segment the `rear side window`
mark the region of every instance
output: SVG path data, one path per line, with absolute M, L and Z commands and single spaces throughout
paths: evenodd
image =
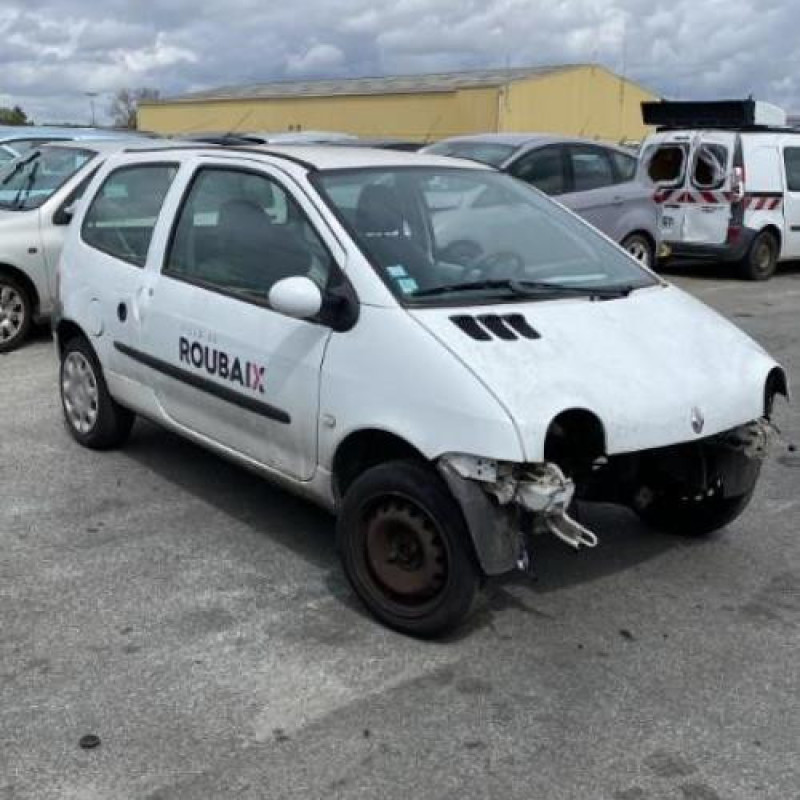
M 638 163 L 638 159 L 634 156 L 616 151 L 610 151 L 611 157 L 617 172 L 619 182 L 627 182 L 633 180 L 636 175 Z
M 784 151 L 784 158 L 787 186 L 788 190 L 794 192 L 800 192 L 800 147 L 787 147 Z
M 692 178 L 694 185 L 703 189 L 716 189 L 721 187 L 725 182 L 728 157 L 728 150 L 723 144 L 702 143 L 695 154 Z
M 573 191 L 578 192 L 601 188 L 612 185 L 616 182 L 612 164 L 607 152 L 601 148 L 577 146 L 568 146 L 569 158 L 573 176 Z
M 560 147 L 543 147 L 525 155 L 513 164 L 510 171 L 512 175 L 534 186 L 548 195 L 557 195 L 565 192 L 565 179 L 563 165 L 562 151 Z
M 167 192 L 178 170 L 178 166 L 174 164 L 148 164 L 120 168 L 109 175 L 93 199 L 83 222 L 82 237 L 87 244 L 114 257 L 140 267 L 144 267 L 155 225 Z
M 654 183 L 671 185 L 682 181 L 684 174 L 686 154 L 684 148 L 679 145 L 663 145 L 656 148 L 654 152 L 648 151 L 645 155 L 645 159 L 649 159 L 647 163 L 647 174 Z

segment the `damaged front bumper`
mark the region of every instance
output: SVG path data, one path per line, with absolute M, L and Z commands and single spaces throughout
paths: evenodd
M 515 568 L 527 569 L 529 561 L 526 539 L 528 534 L 548 532 L 575 548 L 596 546 L 598 537 L 569 515 L 568 509 L 575 495 L 575 485 L 556 464 L 515 465 L 464 455 L 445 455 L 437 463 L 438 469 L 461 506 L 482 568 L 487 575 L 501 574 Z
M 481 567 L 487 575 L 497 575 L 529 565 L 527 540 L 531 534 L 550 533 L 575 549 L 597 546 L 598 537 L 568 513 L 576 494 L 576 484 L 556 463 L 522 464 L 496 461 L 463 454 L 448 454 L 438 459 L 437 468 L 461 507 Z M 648 481 L 655 469 L 665 471 L 688 484 L 681 490 L 699 496 L 716 493 L 731 497 L 746 492 L 753 482 L 776 437 L 776 431 L 768 419 L 764 418 L 694 443 L 610 458 L 595 459 L 588 471 L 599 476 L 600 491 L 581 494 L 583 498 L 618 502 L 633 507 L 643 491 L 649 491 Z

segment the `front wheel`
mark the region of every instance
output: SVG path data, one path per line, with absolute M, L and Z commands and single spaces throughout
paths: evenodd
M 359 477 L 346 492 L 337 523 L 337 542 L 345 574 L 359 598 L 376 617 L 390 627 L 412 636 L 433 637 L 451 630 L 467 616 L 478 593 L 480 576 L 460 508 L 439 476 L 425 465 L 410 461 L 394 461 L 371 468 Z
M 754 281 L 768 280 L 776 271 L 779 248 L 778 243 L 774 235 L 767 231 L 763 231 L 754 238 L 746 255 L 740 265 L 740 271 L 743 278 Z
M 4 275 L 0 275 L 0 353 L 9 352 L 20 346 L 27 336 L 31 328 L 33 312 L 33 303 L 29 293 L 20 283 Z
M 60 384 L 62 405 L 66 425 L 70 433 L 79 443 L 88 448 L 100 450 L 109 449 L 122 445 L 130 434 L 135 418 L 134 414 L 114 401 L 109 392 L 97 357 L 88 342 L 83 337 L 76 337 L 65 343 L 61 357 Z
M 649 268 L 653 267 L 655 263 L 655 251 L 653 246 L 649 239 L 642 234 L 635 233 L 629 235 L 622 241 L 621 246 L 642 265 Z

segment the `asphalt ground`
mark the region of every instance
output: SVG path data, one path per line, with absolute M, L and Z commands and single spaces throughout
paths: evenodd
M 800 797 L 800 543 L 800 455 L 781 444 L 773 451 L 751 508 L 728 529 L 703 541 L 688 541 L 648 532 L 628 511 L 602 506 L 587 515 L 602 541 L 597 550 L 575 555 L 555 541 L 544 541 L 535 555 L 537 580 L 519 575 L 492 584 L 472 623 L 447 641 L 424 643 L 399 636 L 374 623 L 354 600 L 338 568 L 329 516 L 152 425 L 139 423 L 126 449 L 103 455 L 78 448 L 62 427 L 56 388 L 56 358 L 45 331 L 26 348 L 0 358 L 0 797 L 92 800 L 234 798 L 576 798 L 712 800 Z M 748 331 L 785 365 L 800 386 L 800 268 L 789 268 L 765 285 L 738 282 L 723 267 L 674 268 L 668 275 Z M 781 403 L 776 417 L 787 441 L 800 441 L 800 412 Z M 78 746 L 87 733 L 100 738 L 94 750 Z

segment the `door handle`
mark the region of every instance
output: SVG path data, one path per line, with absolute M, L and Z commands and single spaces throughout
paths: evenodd
M 120 322 L 124 323 L 127 319 L 128 311 L 126 303 L 120 302 L 117 308 L 117 316 Z
M 621 205 L 625 202 L 623 197 L 619 196 L 615 196 L 612 200 L 612 204 L 615 205 Z

